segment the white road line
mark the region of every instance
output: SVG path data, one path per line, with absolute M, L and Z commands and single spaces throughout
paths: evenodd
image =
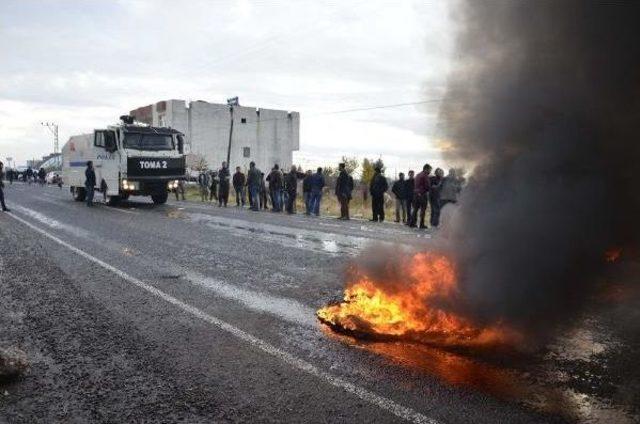
M 42 229 L 11 213 L 10 216 L 28 227 L 67 249 L 113 273 L 124 280 L 175 306 L 189 314 L 211 324 L 258 349 L 301 371 L 314 376 L 334 386 L 354 395 L 367 402 L 391 413 L 402 419 L 413 423 L 426 424 L 439 424 L 438 421 L 412 409 L 341 378 L 326 372 L 317 367 L 238 328 L 193 306 L 181 301 L 162 291 L 77 248 Z

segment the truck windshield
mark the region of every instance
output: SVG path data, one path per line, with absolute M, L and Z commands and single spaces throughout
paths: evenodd
M 174 148 L 173 140 L 171 135 L 163 134 L 151 134 L 129 133 L 125 133 L 124 138 L 124 147 L 140 150 L 173 150 Z

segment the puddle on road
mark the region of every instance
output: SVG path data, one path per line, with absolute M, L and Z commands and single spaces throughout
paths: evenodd
M 203 223 L 211 228 L 220 229 L 231 231 L 235 235 L 239 235 L 251 237 L 259 236 L 265 241 L 271 241 L 289 247 L 302 249 L 334 255 L 344 254 L 352 256 L 356 255 L 373 240 L 361 237 L 329 233 L 318 231 L 284 227 L 270 224 L 250 222 L 241 220 L 226 218 L 220 218 L 205 214 L 195 213 L 187 213 L 186 217 L 197 223 Z M 389 242 L 375 240 L 376 243 L 384 244 Z
M 185 217 L 185 213 L 180 210 L 169 210 L 168 212 L 167 210 L 166 216 L 169 218 L 176 219 L 180 219 Z

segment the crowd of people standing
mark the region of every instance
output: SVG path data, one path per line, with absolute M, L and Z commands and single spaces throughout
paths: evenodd
M 40 168 L 37 170 L 35 170 L 29 167 L 21 173 L 13 169 L 8 169 L 4 171 L 4 177 L 12 184 L 14 180 L 21 180 L 29 184 L 36 183 L 43 185 L 46 183 L 46 176 L 47 174 L 44 168 Z
M 283 171 L 276 163 L 267 174 L 257 168 L 255 163 L 251 161 L 247 173 L 243 173 L 240 167 L 236 167 L 235 173 L 231 176 L 227 163 L 223 162 L 218 170 L 202 170 L 196 178 L 202 203 L 217 201 L 219 207 L 227 207 L 231 186 L 235 193 L 236 207 L 243 207 L 248 204 L 252 211 L 267 210 L 270 205 L 272 212 L 296 213 L 296 200 L 298 196 L 298 181 L 302 181 L 302 198 L 306 214 L 318 216 L 326 183 L 322 168 L 317 168 L 316 173 L 309 170 L 302 172 L 295 166 Z M 395 222 L 401 222 L 411 227 L 427 228 L 425 221 L 428 208 L 430 214 L 428 221 L 431 227 L 438 227 L 440 220 L 441 209 L 447 204 L 456 202 L 462 187 L 462 180 L 452 168 L 446 177 L 443 170 L 438 167 L 432 175 L 432 166 L 425 164 L 421 172 L 416 175 L 413 170 L 408 171 L 408 178 L 401 172 L 391 186 L 391 193 L 395 199 Z M 385 221 L 385 201 L 389 187 L 388 179 L 384 176 L 382 168 L 375 167 L 367 190 L 371 197 L 372 222 L 381 222 Z M 345 163 L 339 164 L 334 193 L 340 205 L 340 220 L 350 220 L 350 202 L 353 196 L 354 180 L 346 169 Z M 184 183 L 181 182 L 175 192 L 177 200 L 184 199 Z
M 218 170 L 202 170 L 198 175 L 197 180 L 201 201 L 217 202 L 219 207 L 227 207 L 231 185 L 235 193 L 236 207 L 243 207 L 248 204 L 250 209 L 256 211 L 268 209 L 270 204 L 273 212 L 285 212 L 289 214 L 296 213 L 296 201 L 298 194 L 298 182 L 302 179 L 303 198 L 305 206 L 305 213 L 309 215 L 320 215 L 320 203 L 325 182 L 321 167 L 314 174 L 310 170 L 305 173 L 301 172 L 294 166 L 284 173 L 276 163 L 268 174 L 257 168 L 255 163 L 251 161 L 247 174 L 243 173 L 240 167 L 236 167 L 235 172 L 232 176 L 225 161 Z M 184 182 L 180 182 L 175 191 L 176 200 L 185 200 Z

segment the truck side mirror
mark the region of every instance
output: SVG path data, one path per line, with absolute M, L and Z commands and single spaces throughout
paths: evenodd
M 184 154 L 184 139 L 182 135 L 177 135 L 178 151 L 180 154 Z

